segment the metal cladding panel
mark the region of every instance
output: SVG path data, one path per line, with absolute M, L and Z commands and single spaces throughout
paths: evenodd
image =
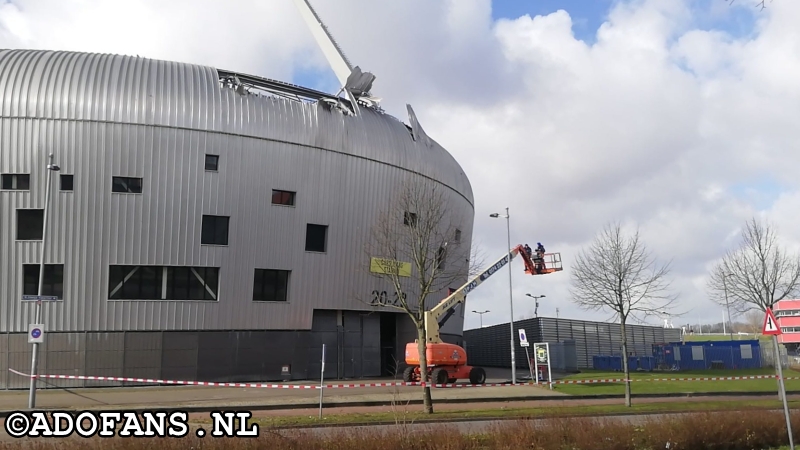
M 22 264 L 39 262 L 40 241 L 16 241 L 16 209 L 44 207 L 47 153 L 53 152 L 62 174 L 74 174 L 74 192 L 60 192 L 58 175 L 52 177 L 46 263 L 64 263 L 64 301 L 42 305 L 49 331 L 140 331 L 218 329 L 309 329 L 314 308 L 372 310 L 363 300 L 378 286 L 365 270 L 364 243 L 371 224 L 403 181 L 410 177 L 444 185 L 453 211 L 463 217 L 462 245 L 470 246 L 474 213 L 470 183 L 451 155 L 435 142 L 431 147 L 413 140 L 407 126 L 388 115 L 362 107 L 359 116 L 345 116 L 322 105 L 255 95 L 243 96 L 219 85 L 216 68 L 123 56 L 44 51 L 0 50 L 0 173 L 31 173 L 31 191 L 0 191 L 0 332 L 25 332 L 33 319 L 34 305 L 21 302 Z M 219 301 L 108 301 L 108 265 L 220 266 Z M 288 303 L 257 303 L 252 301 L 253 269 L 291 269 Z M 229 246 L 200 245 L 201 219 L 203 214 L 230 215 Z M 306 223 L 328 225 L 327 251 L 323 254 L 304 252 Z M 142 194 L 111 193 L 111 176 L 143 177 Z M 271 205 L 271 189 L 297 191 L 295 207 Z M 443 331 L 460 335 L 464 318 L 454 314 Z M 204 154 L 220 155 L 218 172 L 204 171 Z

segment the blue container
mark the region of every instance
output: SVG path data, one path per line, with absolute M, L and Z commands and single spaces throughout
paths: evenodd
M 758 340 L 747 340 L 745 341 L 699 341 L 683 343 L 655 344 L 652 349 L 656 359 L 655 368 L 661 363 L 668 368 L 678 368 L 678 370 L 705 370 L 714 367 L 721 367 L 727 369 L 752 369 L 762 367 L 760 344 Z

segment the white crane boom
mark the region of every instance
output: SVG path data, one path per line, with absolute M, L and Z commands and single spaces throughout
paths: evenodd
M 293 0 L 313 35 L 334 72 L 342 87 L 344 87 L 353 70 L 353 66 L 349 61 L 311 5 L 308 0 Z

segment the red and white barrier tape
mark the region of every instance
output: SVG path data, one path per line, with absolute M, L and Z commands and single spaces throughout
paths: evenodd
M 9 368 L 10 372 L 28 378 L 37 378 L 77 380 L 132 382 L 154 384 L 181 385 L 190 385 L 216 387 L 262 388 L 281 389 L 321 389 L 387 387 L 400 387 L 425 386 L 427 383 L 415 382 L 394 382 L 350 384 L 329 384 L 319 385 L 295 384 L 243 383 L 191 381 L 121 377 L 70 375 L 60 375 L 42 374 L 34 376 Z M 752 376 L 713 377 L 631 379 L 632 382 L 651 381 L 722 381 L 760 379 L 778 379 L 777 375 L 754 375 Z M 489 387 L 531 386 L 532 382 L 514 384 L 508 383 L 462 384 L 430 384 L 431 388 L 456 388 Z M 555 380 L 548 384 L 585 384 L 618 383 L 627 382 L 624 378 L 610 379 Z M 800 377 L 784 377 L 785 380 L 800 379 Z M 539 384 L 548 385 L 547 381 Z
M 34 376 L 12 369 L 7 369 L 12 373 L 29 378 L 39 378 L 77 380 L 132 382 L 159 384 L 190 385 L 216 387 L 268 388 L 279 389 L 311 389 L 350 388 L 424 386 L 426 383 L 414 382 L 396 382 L 349 384 L 326 384 L 322 385 L 288 384 L 248 383 L 214 382 L 171 380 L 159 379 L 99 376 L 67 375 L 56 375 L 42 374 Z M 497 383 L 489 383 L 480 385 L 468 384 L 448 385 L 431 384 L 430 386 L 437 388 L 489 387 L 511 386 L 511 384 Z
M 678 381 L 729 381 L 742 380 L 765 379 L 778 379 L 778 375 L 754 375 L 750 376 L 711 377 L 692 377 L 670 378 L 642 378 L 628 380 L 632 382 L 655 382 Z M 617 379 L 595 379 L 573 380 L 557 380 L 552 382 L 552 384 L 586 384 L 609 383 L 622 383 L 627 381 L 623 378 Z M 783 377 L 784 380 L 791 380 L 800 379 L 800 377 Z

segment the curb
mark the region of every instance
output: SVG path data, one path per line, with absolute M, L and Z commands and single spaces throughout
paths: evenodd
M 139 413 L 146 411 L 165 410 L 177 410 L 189 413 L 204 413 L 217 410 L 238 411 L 261 411 L 282 410 L 317 409 L 319 404 L 275 404 L 259 405 L 237 405 L 179 406 L 167 407 L 162 405 L 148 408 L 128 408 L 117 405 L 111 407 L 91 408 L 38 408 L 37 411 L 133 411 Z M 624 394 L 605 394 L 601 395 L 557 396 L 526 396 L 443 399 L 434 400 L 434 404 L 466 404 L 500 402 L 592 400 L 613 399 L 624 399 Z M 778 392 L 691 392 L 689 393 L 640 394 L 632 394 L 631 399 L 664 398 L 721 397 L 743 396 L 750 397 L 764 397 L 777 396 Z M 392 406 L 392 401 L 375 400 L 377 401 L 359 401 L 328 403 L 323 403 L 323 410 L 331 408 L 365 407 Z M 5 418 L 14 412 L 21 411 L 29 411 L 26 407 L 18 410 L 0 410 L 0 418 Z M 410 405 L 420 405 L 424 403 L 421 399 L 394 402 Z M 787 395 L 800 395 L 800 391 L 787 391 Z M 495 420 L 491 418 L 483 418 L 479 420 Z M 624 415 L 629 413 L 619 413 Z

